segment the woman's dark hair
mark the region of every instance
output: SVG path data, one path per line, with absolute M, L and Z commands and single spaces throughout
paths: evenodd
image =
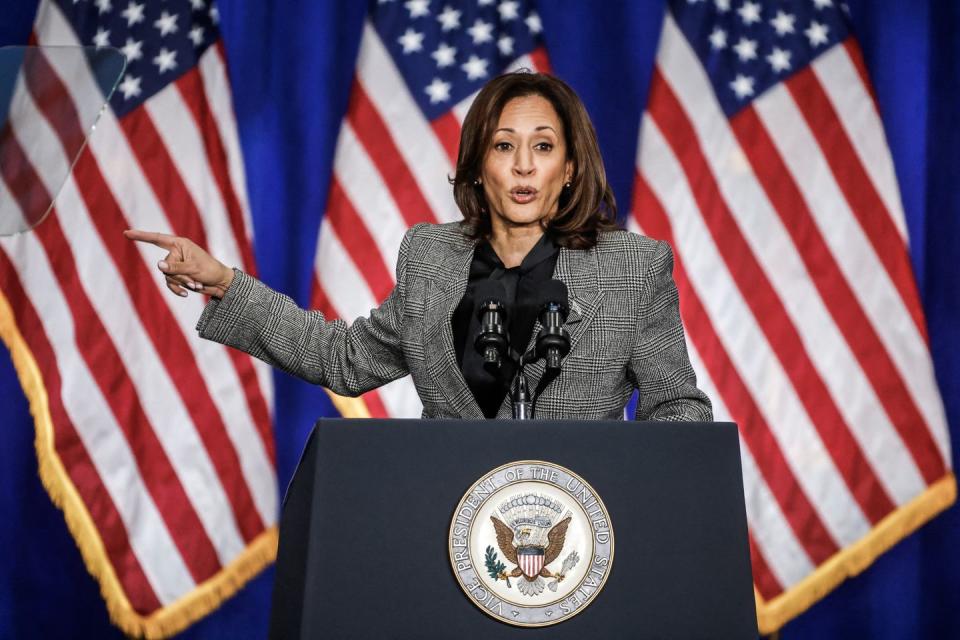
M 464 119 L 455 176 L 449 180 L 454 188 L 455 200 L 464 217 L 464 232 L 472 238 L 488 237 L 491 232 L 490 214 L 482 186 L 475 182 L 481 175 L 484 160 L 503 109 L 510 100 L 528 96 L 541 96 L 551 103 L 562 123 L 568 159 L 573 162 L 573 174 L 569 188 L 562 189 L 556 214 L 545 224 L 559 246 L 574 249 L 588 249 L 596 244 L 599 232 L 617 228 L 615 198 L 607 181 L 594 127 L 579 97 L 566 83 L 550 75 L 519 71 L 495 77 L 481 89 Z

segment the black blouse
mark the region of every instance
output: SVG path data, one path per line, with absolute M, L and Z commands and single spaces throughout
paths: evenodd
M 486 418 L 494 418 L 508 391 L 517 367 L 507 357 L 500 368 L 488 368 L 473 344 L 480 327 L 474 294 L 477 283 L 487 279 L 501 280 L 506 292 L 507 324 L 511 348 L 519 354 L 526 350 L 539 310 L 537 290 L 542 284 L 552 278 L 560 248 L 546 232 L 517 267 L 505 268 L 489 242 L 483 241 L 476 246 L 470 269 L 468 284 L 464 296 L 453 313 L 451 323 L 458 363 L 465 380 Z

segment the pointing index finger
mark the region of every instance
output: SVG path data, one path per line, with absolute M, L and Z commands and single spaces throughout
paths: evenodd
M 141 242 L 147 242 L 164 249 L 171 250 L 176 247 L 176 237 L 168 234 L 130 229 L 123 231 L 125 237 L 130 240 Z

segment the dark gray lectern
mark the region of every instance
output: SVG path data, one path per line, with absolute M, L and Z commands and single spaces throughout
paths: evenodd
M 284 499 L 271 623 L 271 639 L 501 638 L 684 638 L 756 639 L 757 632 L 737 434 L 734 424 L 535 421 L 319 420 Z M 471 602 L 458 584 L 448 561 L 447 537 L 453 511 L 464 494 L 482 475 L 507 462 L 526 459 L 549 461 L 568 468 L 592 485 L 606 503 L 616 540 L 615 556 L 606 586 L 581 613 L 549 628 L 518 628 L 492 619 Z

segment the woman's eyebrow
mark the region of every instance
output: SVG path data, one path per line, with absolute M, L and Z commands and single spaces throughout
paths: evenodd
M 537 131 L 548 130 L 552 131 L 556 134 L 556 130 L 552 126 L 548 125 L 540 125 L 533 130 Z M 506 127 L 502 127 L 495 130 L 494 133 L 505 132 L 512 133 L 516 133 L 516 129 Z

